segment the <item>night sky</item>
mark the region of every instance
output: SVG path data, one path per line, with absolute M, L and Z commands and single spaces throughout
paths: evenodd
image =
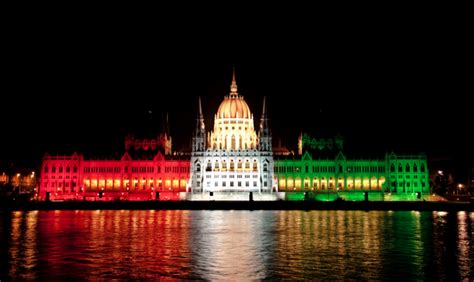
M 472 95 L 472 80 L 464 70 L 463 55 L 447 44 L 439 45 L 410 40 L 398 42 L 394 41 L 328 45 L 318 49 L 305 48 L 304 53 L 293 48 L 285 53 L 269 53 L 265 60 L 251 57 L 245 60 L 232 56 L 221 58 L 223 63 L 212 61 L 207 56 L 196 56 L 202 60 L 173 59 L 166 52 L 152 53 L 152 47 L 142 49 L 136 46 L 130 49 L 109 44 L 101 47 L 73 42 L 37 48 L 18 46 L 8 61 L 0 113 L 2 128 L 0 154 L 2 165 L 9 162 L 34 166 L 39 164 L 44 153 L 60 154 L 76 151 L 99 156 L 122 152 L 124 135 L 150 126 L 150 118 L 159 122 L 163 113 L 168 113 L 175 151 L 189 146 L 197 109 L 197 98 L 201 95 L 207 130 L 211 128 L 214 114 L 223 98 L 229 91 L 233 62 L 236 67 L 239 90 L 249 105 L 257 123 L 260 117 L 263 95 L 267 96 L 270 122 L 275 143 L 281 142 L 291 149 L 296 149 L 297 136 L 303 130 L 321 138 L 338 132 L 343 135 L 347 154 L 356 157 L 383 157 L 383 152 L 393 150 L 397 153 L 427 153 L 430 158 L 447 157 L 466 163 L 473 160 L 472 139 L 467 138 L 472 128 L 467 95 Z

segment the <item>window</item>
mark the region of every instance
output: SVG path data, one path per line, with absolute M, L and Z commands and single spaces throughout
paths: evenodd
M 421 172 L 425 172 L 425 167 L 423 163 L 421 166 L 421 170 L 420 168 Z
M 391 163 L 390 172 L 395 172 L 395 168 L 393 163 L 392 165 Z
M 309 168 L 307 164 L 305 167 L 305 173 L 308 173 L 309 172 Z
M 413 172 L 417 172 L 418 171 L 417 166 L 415 163 L 413 167 Z
M 402 166 L 400 163 L 398 167 L 398 172 L 403 172 Z
M 410 172 L 410 165 L 408 164 L 406 164 L 406 172 Z
M 54 165 L 51 170 L 52 173 L 56 173 L 56 168 Z
M 66 173 L 70 173 L 70 168 L 68 165 L 66 168 Z
M 44 173 L 48 173 L 49 171 L 48 166 L 44 166 Z
M 63 167 L 61 165 L 59 168 L 59 173 L 62 173 L 63 171 Z
M 266 172 L 268 171 L 268 164 L 265 163 L 263 166 L 263 171 Z
M 76 165 L 75 167 L 74 165 L 73 169 L 73 173 L 77 173 L 77 169 L 78 170 Z

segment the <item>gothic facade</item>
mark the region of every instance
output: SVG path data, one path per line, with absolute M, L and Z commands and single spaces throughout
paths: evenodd
M 40 178 L 39 198 L 45 200 L 188 200 L 231 199 L 249 199 L 249 195 L 254 195 L 256 200 L 297 199 L 333 200 L 341 198 L 349 200 L 419 200 L 430 195 L 427 161 L 425 154 L 405 155 L 387 153 L 383 158 L 357 159 L 348 157 L 343 150 L 343 139 L 339 135 L 324 139 L 317 139 L 303 133 L 298 140 L 298 151 L 295 155 L 290 151 L 272 147 L 272 137 L 268 122 L 265 97 L 258 128 L 254 127 L 254 116 L 243 96 L 239 94 L 234 70 L 229 95 L 225 96 L 216 112 L 212 130 L 206 130 L 200 97 L 199 99 L 195 129 L 192 136 L 191 156 L 172 152 L 172 142 L 168 132 L 149 139 L 136 138 L 132 135 L 126 137 L 124 151 L 120 157 L 112 159 L 86 159 L 81 153 L 68 156 L 53 156 L 46 154 L 43 160 Z M 211 197 L 217 193 L 221 198 Z M 239 198 L 234 195 L 247 195 Z
M 206 132 L 202 110 L 201 100 L 199 98 L 199 105 L 197 121 L 192 143 L 190 192 L 194 193 L 217 192 L 254 192 L 265 193 L 276 191 L 277 188 L 273 178 L 273 169 L 274 165 L 272 149 L 272 141 L 266 113 L 266 104 L 264 99 L 262 114 L 257 132 L 254 127 L 254 117 L 243 96 L 239 95 L 234 72 L 229 96 L 225 96 L 214 117 L 214 127 L 212 131 Z

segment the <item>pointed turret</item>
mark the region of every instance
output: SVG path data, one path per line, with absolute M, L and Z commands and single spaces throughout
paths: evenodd
M 201 151 L 205 150 L 205 142 L 206 136 L 204 120 L 202 109 L 201 101 L 201 97 L 199 97 L 198 100 L 198 115 L 196 119 L 196 123 L 195 134 L 193 138 L 193 151 Z
M 260 130 L 267 129 L 268 129 L 268 120 L 266 110 L 266 96 L 264 96 L 263 101 L 263 106 L 261 118 L 260 123 Z
M 233 71 L 232 80 L 230 96 L 231 98 L 233 97 L 235 97 L 233 98 L 238 97 L 238 89 L 235 76 L 235 66 L 233 66 Z
M 200 95 L 198 99 L 199 115 L 200 125 L 203 130 L 204 128 L 204 119 L 202 111 L 201 99 Z
M 260 138 L 260 150 L 263 151 L 272 151 L 272 142 L 270 130 L 268 124 L 268 120 L 266 108 L 266 98 L 264 95 L 262 113 L 260 121 L 259 140 Z

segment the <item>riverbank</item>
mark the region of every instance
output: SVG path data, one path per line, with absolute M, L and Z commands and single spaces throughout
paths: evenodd
M 369 202 L 345 201 L 324 202 L 316 201 L 271 201 L 262 202 L 252 201 L 198 201 L 194 202 L 188 201 L 126 201 L 104 202 L 100 201 L 92 202 L 72 201 L 70 202 L 25 202 L 21 203 L 15 202 L 5 202 L 1 204 L 0 210 L 16 211 L 19 210 L 368 210 L 391 210 L 395 211 L 399 210 L 430 211 L 474 211 L 474 205 L 466 202 L 397 202 L 367 201 Z

